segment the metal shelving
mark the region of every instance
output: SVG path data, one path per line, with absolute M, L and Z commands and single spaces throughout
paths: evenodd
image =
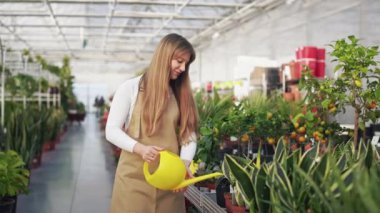
M 203 213 L 226 213 L 225 209 L 220 207 L 210 196 L 215 195 L 215 193 L 206 193 L 202 192 L 195 187 L 196 186 L 189 186 L 185 192 L 185 196 L 197 209 Z

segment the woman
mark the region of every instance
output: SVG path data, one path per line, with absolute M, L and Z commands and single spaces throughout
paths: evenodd
M 146 182 L 143 173 L 143 161 L 150 163 L 152 167 L 156 166 L 159 158 L 159 151 L 166 150 L 179 154 L 188 168 L 196 150 L 196 132 L 198 119 L 194 100 L 192 94 L 189 77 L 189 67 L 195 58 L 195 52 L 191 44 L 182 36 L 175 34 L 169 34 L 161 40 L 154 54 L 148 70 L 140 77 L 128 80 L 119 87 L 114 96 L 108 118 L 106 129 L 106 138 L 111 142 L 123 150 L 120 157 L 116 172 L 111 204 L 111 213 L 124 213 L 129 212 L 148 213 L 155 212 L 160 213 L 185 212 L 183 190 L 177 191 L 164 191 L 154 188 Z

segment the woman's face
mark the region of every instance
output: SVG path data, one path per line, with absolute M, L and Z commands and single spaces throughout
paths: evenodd
M 172 80 L 176 80 L 181 74 L 181 73 L 185 71 L 186 67 L 190 60 L 190 53 L 189 53 L 186 51 L 182 51 L 177 53 L 176 53 L 172 59 L 171 62 L 170 79 Z

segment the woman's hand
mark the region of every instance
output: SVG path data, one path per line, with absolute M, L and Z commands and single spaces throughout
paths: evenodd
M 194 177 L 189 167 L 191 162 L 184 160 L 183 159 L 186 169 L 186 175 L 185 179 L 190 179 Z M 173 190 L 173 192 L 177 192 L 175 193 L 181 192 L 185 192 L 187 189 L 187 187 L 182 187 L 184 188 L 181 188 Z
M 159 152 L 163 150 L 163 148 L 156 146 L 148 146 L 138 143 L 134 146 L 133 151 L 133 152 L 139 154 L 142 158 L 142 159 L 148 163 L 150 163 L 156 160 L 159 155 Z

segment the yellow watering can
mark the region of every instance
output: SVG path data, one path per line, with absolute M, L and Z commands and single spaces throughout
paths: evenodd
M 149 164 L 146 162 L 144 162 L 143 169 L 144 175 L 147 182 L 153 186 L 159 189 L 164 190 L 172 190 L 182 188 L 200 181 L 202 181 L 214 177 L 221 176 L 224 174 L 217 172 L 185 180 L 186 174 L 186 168 L 184 163 L 179 157 L 179 156 L 171 152 L 164 150 L 166 151 L 160 151 L 160 161 L 157 169 L 151 174 L 149 171 Z

